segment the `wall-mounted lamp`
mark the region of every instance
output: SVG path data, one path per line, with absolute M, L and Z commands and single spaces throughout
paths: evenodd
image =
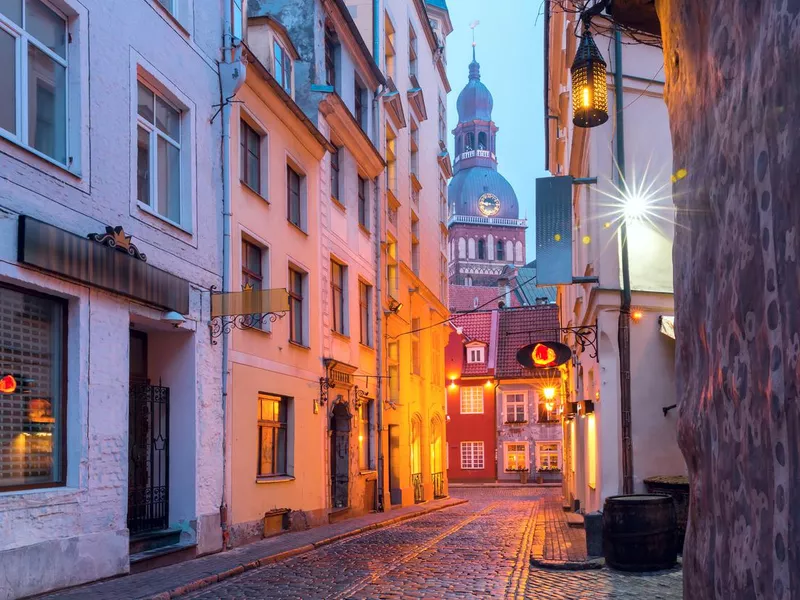
M 555 397 L 556 393 L 556 389 L 553 387 L 547 387 L 542 390 L 545 399 L 549 400 L 553 400 Z
M 574 125 L 584 128 L 589 128 L 601 125 L 609 119 L 608 108 L 606 73 L 607 65 L 593 39 L 590 29 L 590 16 L 583 16 L 583 34 L 571 68 L 572 82 L 573 120 Z
M 578 411 L 581 417 L 584 418 L 589 414 L 592 414 L 594 411 L 594 402 L 590 400 L 585 400 L 580 402 L 578 407 Z
M 175 311 L 167 311 L 162 314 L 161 320 L 172 325 L 177 328 L 181 326 L 185 321 L 184 316 L 179 313 Z
M 403 304 L 393 299 L 390 299 L 389 306 L 389 312 L 395 314 L 397 314 L 403 306 Z
M 640 310 L 634 310 L 631 314 L 631 316 L 632 320 L 636 323 L 640 322 L 644 315 L 644 313 Z

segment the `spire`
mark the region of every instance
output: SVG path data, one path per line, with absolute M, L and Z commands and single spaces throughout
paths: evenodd
M 475 32 L 475 28 L 479 25 L 480 21 L 476 20 L 471 23 L 470 27 L 472 31 L 472 61 L 469 66 L 469 80 L 480 80 L 480 66 L 476 59 L 476 49 Z

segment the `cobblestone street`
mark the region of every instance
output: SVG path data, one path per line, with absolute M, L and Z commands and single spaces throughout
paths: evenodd
M 613 572 L 607 569 L 588 571 L 554 571 L 531 568 L 529 558 L 532 545 L 535 516 L 547 496 L 555 497 L 560 490 L 525 488 L 461 488 L 453 491 L 452 496 L 467 498 L 470 502 L 379 530 L 370 531 L 293 558 L 262 567 L 191 594 L 185 598 L 210 600 L 215 599 L 412 598 L 481 598 L 590 599 L 612 598 L 669 600 L 682 598 L 682 577 L 680 569 L 649 575 L 631 575 Z

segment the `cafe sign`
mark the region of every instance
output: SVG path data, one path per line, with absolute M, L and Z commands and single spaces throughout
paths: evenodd
M 529 369 L 537 369 L 557 367 L 567 362 L 571 357 L 572 352 L 570 348 L 564 344 L 557 342 L 536 342 L 519 349 L 516 355 L 517 361 L 523 366 Z

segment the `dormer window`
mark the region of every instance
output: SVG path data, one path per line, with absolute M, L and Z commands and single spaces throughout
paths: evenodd
M 288 94 L 292 95 L 292 76 L 293 62 L 290 53 L 276 40 L 274 43 L 274 74 L 275 78 L 281 86 Z
M 470 364 L 482 363 L 485 361 L 484 354 L 484 350 L 485 350 L 483 346 L 474 346 L 467 348 L 467 363 Z

